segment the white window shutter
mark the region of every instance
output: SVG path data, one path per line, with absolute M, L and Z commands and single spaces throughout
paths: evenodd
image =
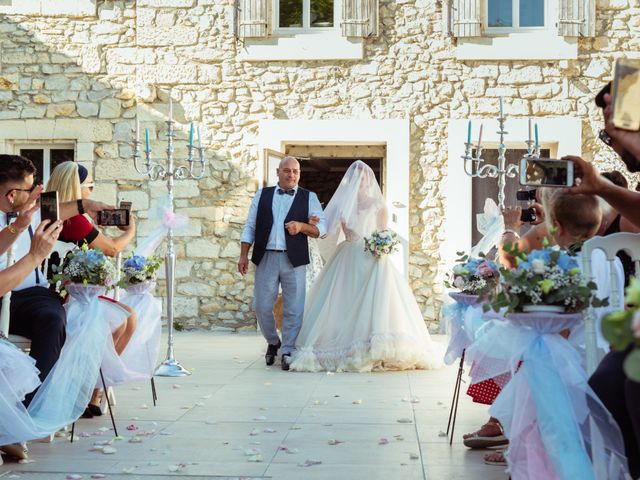
M 237 34 L 238 38 L 260 38 L 267 37 L 269 33 L 269 18 L 270 10 L 269 5 L 272 0 L 237 0 Z
M 559 4 L 558 33 L 563 36 L 576 37 L 582 36 L 589 37 L 595 36 L 595 15 L 596 11 L 595 0 L 559 0 Z
M 379 0 L 342 0 L 342 16 L 341 27 L 342 35 L 346 37 L 373 37 L 378 36 L 379 26 Z
M 480 0 L 451 0 L 448 5 L 442 7 L 448 11 L 446 13 L 450 22 L 449 30 L 453 36 L 462 38 L 467 37 L 478 37 L 482 35 L 482 13 Z

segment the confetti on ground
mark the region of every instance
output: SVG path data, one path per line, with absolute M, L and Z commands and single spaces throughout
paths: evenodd
M 266 420 L 266 416 L 258 416 L 253 418 L 254 421 L 262 421 Z
M 87 432 L 80 432 L 79 435 L 79 437 L 83 438 L 87 438 L 91 436 L 91 434 Z
M 137 436 L 135 436 L 129 439 L 129 443 L 140 443 L 143 441 Z
M 331 423 L 323 423 L 322 426 L 333 426 L 333 424 Z
M 181 407 L 181 409 L 186 410 L 190 409 L 193 407 L 191 406 L 185 405 Z
M 305 463 L 298 464 L 299 466 L 304 467 L 308 467 L 322 464 L 322 462 L 318 460 L 313 460 L 309 459 L 304 462 Z
M 362 400 L 360 399 L 352 401 L 352 405 L 353 404 L 357 405 L 362 404 Z
M 117 452 L 117 449 L 113 447 L 109 446 L 106 446 L 102 448 L 102 453 L 105 454 L 113 454 Z
M 180 389 L 181 387 L 181 386 L 177 384 L 173 384 L 172 387 L 174 389 Z
M 250 442 L 250 445 L 261 445 L 261 442 L 259 441 L 254 441 Z
M 259 429 L 254 429 L 248 434 L 251 436 L 255 436 L 259 435 L 260 432 Z
M 383 437 L 379 440 L 378 445 L 385 445 L 389 443 L 389 441 L 388 439 Z
M 302 428 L 301 426 L 295 425 L 291 427 L 291 430 L 301 430 Z
M 210 399 L 212 396 L 212 394 L 206 394 L 208 395 L 204 395 L 200 398 L 203 399 Z
M 336 373 L 329 371 L 327 373 L 328 376 L 333 375 Z
M 122 469 L 122 472 L 125 474 L 131 474 L 135 471 L 135 467 L 126 467 Z
M 205 424 L 209 425 L 213 425 L 217 424 L 217 421 L 215 420 L 207 420 L 209 421 L 205 421 Z
M 125 428 L 130 431 L 138 430 L 138 427 L 132 424 L 133 425 L 129 425 Z
M 142 409 L 147 409 L 149 408 L 147 404 L 143 404 L 139 407 Z
M 438 432 L 438 436 L 441 437 L 445 437 L 447 436 L 446 432 L 445 432 L 441 430 Z
M 256 454 L 258 455 L 253 455 L 248 457 L 247 460 L 248 462 L 259 463 L 263 462 L 263 456 L 260 454 Z
M 110 429 L 106 427 L 102 427 L 98 429 L 99 431 L 105 433 L 103 432 L 108 432 Z
M 411 460 L 417 460 L 419 459 L 419 455 L 415 453 L 410 453 L 409 457 L 410 457 Z
M 335 439 L 330 439 L 328 442 L 329 445 L 337 445 L 342 443 L 346 443 L 344 441 Z
M 413 423 L 413 420 L 409 418 L 405 417 L 404 417 L 397 420 L 398 423 L 408 424 Z
M 76 474 L 69 474 L 64 477 L 68 480 L 79 480 L 83 478 L 82 475 Z
M 277 431 L 277 430 L 270 428 L 266 428 L 262 431 L 265 433 L 276 433 Z
M 168 436 L 172 435 L 172 432 L 165 431 L 161 431 L 163 432 L 160 432 L 160 435 Z
M 182 471 L 188 466 L 185 464 L 173 464 L 168 466 L 168 470 L 171 472 L 177 472 Z
M 201 407 L 205 405 L 203 402 L 195 402 L 195 406 Z
M 106 475 L 102 474 L 93 474 L 89 477 L 93 479 L 102 479 L 106 478 Z
M 21 459 L 17 461 L 19 462 L 17 463 L 22 464 L 28 464 L 33 463 L 36 461 L 32 459 Z
M 334 393 L 334 398 L 339 398 L 340 396 L 341 395 L 335 394 Z
M 395 441 L 404 441 L 404 437 L 401 435 L 396 435 L 393 437 L 397 440 Z
M 444 405 L 444 403 L 440 401 L 439 402 L 438 400 L 437 405 Z

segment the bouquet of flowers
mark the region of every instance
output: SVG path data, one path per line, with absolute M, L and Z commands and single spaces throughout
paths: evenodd
M 63 263 L 62 267 L 58 268 L 58 273 L 53 277 L 54 283 L 59 281 L 64 285 L 70 283 L 88 285 L 96 285 L 106 287 L 114 287 L 117 272 L 115 267 L 108 257 L 99 249 L 91 249 L 85 244 L 78 250 L 74 250 L 68 253 Z
M 393 231 L 388 229 L 375 231 L 373 232 L 370 237 L 364 237 L 365 246 L 365 250 L 377 257 L 389 254 L 397 250 L 397 246 L 400 242 L 397 234 Z
M 594 294 L 598 286 L 593 282 L 587 282 L 583 276 L 575 257 L 557 247 L 550 247 L 546 244 L 543 249 L 527 253 L 519 250 L 517 246 L 505 248 L 506 252 L 516 258 L 517 266 L 514 270 L 501 268 L 502 282 L 502 290 L 491 298 L 491 306 L 496 312 L 505 307 L 508 313 L 520 313 L 535 306 L 554 306 L 560 311 L 573 313 L 582 311 L 590 305 L 596 308 L 608 305 L 608 299 L 600 300 Z M 485 305 L 486 310 L 490 307 Z
M 611 344 L 615 350 L 625 350 L 631 343 L 635 345 L 634 349 L 628 354 L 624 362 L 623 367 L 626 374 L 630 379 L 636 382 L 640 382 L 640 281 L 636 278 L 632 278 L 629 286 L 626 291 L 625 302 L 627 309 L 619 312 L 613 312 L 604 316 L 602 320 L 602 332 L 604 336 Z
M 155 280 L 157 271 L 162 263 L 162 259 L 160 257 L 152 256 L 146 257 L 138 255 L 132 255 L 123 262 L 121 279 L 118 285 L 124 288 L 132 285 L 142 283 L 146 281 Z
M 462 252 L 458 252 L 459 257 L 456 264 L 453 268 L 452 272 L 453 282 L 445 281 L 445 287 L 457 289 L 461 293 L 469 295 L 476 295 L 483 297 L 492 292 L 498 287 L 500 279 L 500 271 L 498 266 L 494 261 L 487 259 L 482 253 L 477 257 L 471 258 Z

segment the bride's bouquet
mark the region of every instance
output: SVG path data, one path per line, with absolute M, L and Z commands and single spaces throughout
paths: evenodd
M 370 237 L 364 237 L 365 250 L 377 257 L 389 254 L 397 250 L 397 246 L 400 242 L 397 234 L 393 231 L 388 229 L 375 231 L 373 232 Z

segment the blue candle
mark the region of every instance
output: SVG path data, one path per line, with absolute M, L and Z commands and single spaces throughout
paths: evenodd
M 535 145 L 538 146 L 539 144 L 538 127 L 537 122 L 535 125 Z
M 190 129 L 189 142 L 189 146 L 193 146 L 194 127 L 194 123 L 192 122 L 191 122 Z
M 150 146 L 149 135 L 149 131 L 147 127 L 145 130 L 146 147 L 146 151 L 149 152 L 150 152 Z
M 468 122 L 467 143 L 471 143 L 471 133 L 472 123 L 470 119 Z

